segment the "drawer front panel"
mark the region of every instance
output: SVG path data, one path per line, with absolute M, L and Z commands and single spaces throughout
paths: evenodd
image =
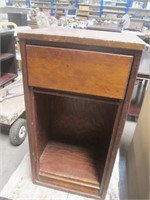
M 28 81 L 30 86 L 40 87 L 45 88 L 79 93 L 121 99 L 123 99 L 125 92 L 131 65 L 132 65 L 133 56 L 120 55 L 105 53 L 89 51 L 69 49 L 58 48 L 50 47 L 27 45 L 27 55 L 28 77 Z

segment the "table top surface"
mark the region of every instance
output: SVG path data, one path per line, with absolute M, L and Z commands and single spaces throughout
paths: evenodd
M 57 26 L 57 28 L 51 27 L 52 28 L 34 29 L 20 33 L 18 35 L 20 39 L 34 40 L 47 41 L 57 42 L 68 43 L 84 45 L 91 45 L 108 47 L 126 49 L 139 50 L 143 50 L 145 47 L 145 42 L 143 42 L 140 38 L 135 35 L 128 34 L 124 33 L 120 33 L 103 31 L 90 30 L 82 29 L 59 28 Z
M 86 28 L 90 30 L 95 30 L 106 31 L 117 32 L 121 32 L 122 31 L 122 27 L 113 27 L 102 25 L 91 25 Z

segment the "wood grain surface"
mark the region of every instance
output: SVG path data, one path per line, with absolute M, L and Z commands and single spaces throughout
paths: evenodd
M 91 184 L 99 189 L 99 185 L 98 177 L 95 168 L 96 161 L 97 165 L 100 160 L 104 166 L 103 159 L 96 160 L 95 157 L 97 157 L 93 154 L 97 152 L 93 152 L 89 150 L 91 149 L 75 146 L 77 145 L 73 145 L 57 142 L 49 142 L 44 151 L 41 157 L 40 162 L 40 170 L 50 174 L 54 177 L 56 176 L 72 180 L 78 181 L 82 183 Z
M 69 49 L 57 48 L 33 46 L 28 45 L 27 48 L 28 75 L 29 85 L 34 86 L 65 91 L 75 92 L 77 93 L 88 94 L 107 97 L 114 98 L 123 99 L 125 91 L 129 73 L 132 62 L 132 56 L 119 55 L 97 52 L 92 52 L 76 50 Z
M 104 167 L 104 157 L 103 157 L 95 151 L 93 151 L 89 148 L 85 148 L 80 146 L 67 144 L 66 143 L 54 142 L 50 141 L 46 147 L 40 159 L 40 173 L 39 173 L 42 177 L 41 179 L 48 177 L 52 180 L 49 183 L 55 187 L 61 186 L 61 187 L 65 189 L 69 189 L 80 192 L 84 192 L 86 194 L 91 194 L 91 196 L 99 197 L 98 196 L 100 188 L 100 181 Z M 101 172 L 101 176 L 99 176 L 99 172 Z
M 46 181 L 48 185 L 55 185 L 55 187 L 70 188 L 71 190 L 83 192 L 87 194 L 98 196 L 104 167 L 114 122 L 118 106 L 118 104 L 110 104 L 102 102 L 89 100 L 82 98 L 72 98 L 52 95 L 50 94 L 42 94 L 39 89 L 38 93 L 34 92 L 35 112 L 32 120 L 37 121 L 34 135 L 36 138 L 37 150 L 40 157 L 39 170 L 39 181 Z M 49 182 L 46 178 L 49 177 Z
M 42 136 L 38 138 L 40 144 L 43 137 L 49 137 L 49 140 L 53 140 L 58 141 L 89 147 L 91 144 L 91 148 L 95 147 L 96 149 L 100 144 L 105 149 L 107 149 L 111 135 L 114 121 L 118 106 L 117 104 L 108 104 L 82 99 L 74 99 L 66 97 L 62 97 L 50 95 L 41 94 L 37 93 L 34 98 L 35 98 L 35 105 L 36 103 L 35 113 L 37 120 L 37 126 L 36 128 L 38 133 Z
M 65 44 L 66 43 L 76 44 L 85 45 L 100 46 L 112 48 L 128 49 L 137 50 L 142 50 L 145 46 L 145 42 L 143 42 L 140 38 L 135 35 L 124 33 L 119 33 L 103 31 L 99 31 L 87 30 L 80 29 L 60 28 L 56 28 L 52 28 L 38 29 L 34 29 L 29 31 L 25 31 L 21 33 L 18 33 L 19 38 L 22 39 L 32 40 L 47 41 L 60 42 Z
M 45 186 L 78 193 L 78 194 L 105 199 L 105 197 L 119 144 L 125 121 L 133 87 L 141 57 L 141 53 L 145 45 L 138 37 L 119 33 L 111 33 L 95 31 L 63 29 L 56 28 L 52 29 L 46 29 L 32 30 L 28 32 L 19 34 L 23 58 L 23 67 L 25 95 L 27 110 L 27 115 L 29 134 L 30 151 L 32 167 L 33 182 Z

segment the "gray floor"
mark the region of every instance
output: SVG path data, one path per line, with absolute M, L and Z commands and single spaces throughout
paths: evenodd
M 14 146 L 10 144 L 8 133 L 8 130 L 1 130 L 0 137 L 0 161 L 1 165 L 0 166 L 0 191 L 1 191 L 5 184 L 6 184 L 10 177 L 22 160 L 24 156 L 28 151 L 28 141 L 26 137 L 26 140 L 19 146 Z M 121 199 L 128 199 L 127 194 L 127 183 L 126 164 L 126 151 L 127 151 L 131 141 L 135 129 L 136 123 L 131 122 L 127 122 L 125 126 L 124 132 L 122 137 L 120 150 L 119 167 L 120 171 L 119 172 L 119 191 Z
M 28 141 L 26 137 L 25 141 L 19 146 L 14 146 L 11 144 L 10 143 L 8 134 L 8 130 L 6 129 L 1 129 L 0 138 L 0 192 L 9 179 L 11 175 L 16 169 L 22 160 L 24 156 L 28 151 Z

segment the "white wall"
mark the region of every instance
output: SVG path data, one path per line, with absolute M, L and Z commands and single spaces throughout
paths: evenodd
M 131 143 L 127 156 L 127 161 L 128 179 L 129 199 L 140 199 L 144 200 L 145 199 L 149 200 L 150 198 L 150 83 L 146 92 L 143 104 L 141 110 L 140 114 L 135 131 L 132 143 Z
M 7 5 L 6 4 L 5 0 L 0 0 L 0 7 Z

